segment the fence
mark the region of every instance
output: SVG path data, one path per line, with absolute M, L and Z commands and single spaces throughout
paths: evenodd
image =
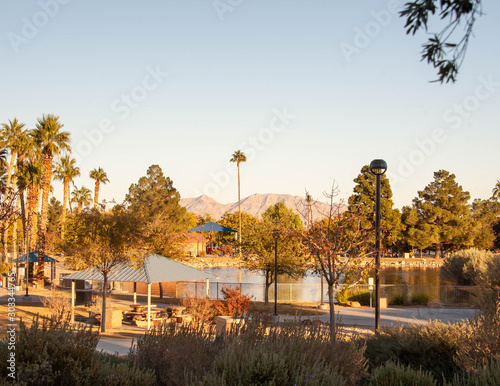
M 473 287 L 437 285 L 414 285 L 386 284 L 381 286 L 381 295 L 387 296 L 390 303 L 396 296 L 404 296 L 409 302 L 414 295 L 426 294 L 430 302 L 440 302 L 446 304 L 471 304 Z M 305 302 L 317 303 L 321 302 L 321 284 L 278 283 L 278 303 L 294 303 Z M 167 283 L 153 284 L 152 295 L 157 296 L 184 298 L 195 295 L 202 296 L 206 294 L 205 282 L 187 281 L 181 281 Z M 253 301 L 264 301 L 265 285 L 257 283 L 231 283 L 209 282 L 209 298 L 214 299 L 223 299 L 222 290 L 225 287 L 240 287 L 242 294 L 251 296 Z M 110 283 L 110 288 L 131 292 L 133 287 L 132 283 Z M 369 285 L 358 285 L 350 287 L 353 292 L 369 292 Z M 138 282 L 137 289 L 137 294 L 147 294 L 147 285 Z M 59 285 L 65 288 L 71 288 L 71 280 L 60 280 Z M 274 301 L 274 283 L 269 289 L 269 300 Z M 328 302 L 327 286 L 325 284 L 322 302 Z M 92 289 L 99 289 L 103 282 L 93 282 Z M 338 286 L 335 291 L 339 291 L 343 286 Z
M 430 285 L 381 285 L 381 295 L 386 295 L 390 303 L 397 295 L 404 295 L 409 302 L 413 295 L 426 294 L 430 302 L 440 302 L 446 304 L 471 304 L 471 291 L 473 287 L 448 286 Z M 321 302 L 321 284 L 278 283 L 278 302 L 283 303 L 312 302 Z M 222 299 L 222 295 L 221 291 L 224 285 L 228 287 L 240 287 L 242 294 L 251 296 L 254 301 L 264 301 L 265 284 L 247 283 L 228 283 L 210 282 L 209 297 L 212 299 Z M 177 282 L 176 291 L 176 297 L 180 298 L 189 296 L 191 294 L 196 294 L 200 296 L 204 296 L 206 292 L 205 287 L 205 283 L 185 282 Z M 369 285 L 357 285 L 350 288 L 352 291 L 369 292 Z M 328 302 L 327 286 L 324 285 L 323 302 Z M 269 299 L 274 300 L 274 284 L 269 289 Z M 338 286 L 335 291 L 342 289 L 342 286 Z

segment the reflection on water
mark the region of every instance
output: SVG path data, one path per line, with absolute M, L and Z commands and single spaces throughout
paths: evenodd
M 389 267 L 381 270 L 381 284 L 395 284 L 418 285 L 452 285 L 452 282 L 444 281 L 440 278 L 440 268 L 412 267 L 405 268 L 399 267 Z M 265 283 L 265 277 L 257 272 L 231 267 L 224 267 L 222 268 L 214 268 L 205 270 L 215 275 L 220 283 Z M 320 276 L 309 272 L 306 277 L 295 280 L 287 276 L 278 276 L 278 283 L 316 284 L 320 284 Z M 372 271 L 371 276 L 375 275 Z

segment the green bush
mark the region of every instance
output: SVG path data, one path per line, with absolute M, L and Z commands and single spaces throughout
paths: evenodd
M 490 361 L 487 365 L 478 368 L 473 371 L 467 373 L 461 374 L 456 374 L 450 386 L 496 386 L 500 385 L 500 361 Z
M 258 384 L 273 385 L 306 384 L 310 385 L 337 384 L 358 384 L 366 374 L 366 361 L 363 356 L 365 347 L 362 341 L 354 340 L 349 342 L 337 340 L 332 343 L 329 339 L 329 331 L 318 327 L 309 328 L 296 323 L 285 323 L 278 326 L 263 327 L 253 323 L 247 323 L 245 328 L 241 330 L 238 336 L 226 336 L 224 348 L 217 357 L 211 370 L 203 379 L 204 384 L 213 385 L 243 385 Z
M 206 385 L 301 384 L 357 384 L 366 376 L 366 360 L 363 355 L 365 347 L 364 342 L 359 340 L 329 342 L 329 330 L 318 327 L 307 327 L 297 323 L 285 323 L 275 327 L 248 320 L 236 334 L 215 335 L 213 330 L 208 331 L 191 327 L 164 327 L 148 332 L 137 341 L 137 347 L 129 356 L 140 369 L 150 369 L 155 372 L 157 384 L 181 385 L 192 384 Z
M 75 385 L 97 384 L 118 385 L 152 385 L 154 380 L 152 372 L 143 372 L 131 366 L 128 362 L 120 363 L 115 363 L 98 354 L 95 349 L 99 338 L 98 334 L 87 328 L 73 327 L 66 323 L 57 324 L 53 321 L 40 323 L 37 317 L 30 328 L 21 322 L 16 341 L 16 380 L 18 384 Z M 8 375 L 6 366 L 1 366 L 0 374 L 4 379 Z M 5 347 L 0 350 L 1 361 L 5 364 Z
M 375 386 L 398 386 L 402 385 L 409 386 L 433 386 L 437 385 L 436 381 L 430 372 L 420 370 L 416 371 L 409 366 L 406 367 L 402 365 L 390 361 L 376 368 L 372 372 L 370 380 L 370 385 Z
M 487 282 L 489 265 L 493 262 L 493 254 L 488 251 L 473 249 L 464 250 L 453 253 L 445 259 L 440 271 L 443 279 L 453 281 L 458 285 L 483 285 Z
M 404 294 L 398 294 L 394 296 L 390 302 L 393 305 L 402 305 L 406 304 L 406 295 Z
M 429 301 L 429 296 L 425 294 L 421 293 L 417 293 L 417 294 L 412 295 L 411 299 L 411 303 L 414 304 L 423 305 L 427 305 Z
M 370 292 L 366 291 L 357 291 L 353 292 L 351 289 L 345 288 L 336 293 L 337 301 L 341 304 L 348 304 L 353 301 L 356 301 L 365 306 L 370 306 Z
M 413 368 L 420 368 L 424 371 L 430 371 L 437 380 L 441 380 L 443 376 L 448 380 L 453 380 L 453 374 L 461 370 L 453 359 L 458 348 L 461 325 L 447 325 L 437 322 L 432 322 L 423 326 L 412 325 L 406 327 L 402 325 L 389 328 L 384 328 L 381 334 L 368 338 L 366 342 L 367 346 L 365 354 L 372 368 L 379 366 L 390 360 L 399 362 L 404 365 L 409 365 Z
M 213 328 L 206 331 L 202 328 L 191 326 L 183 326 L 178 328 L 172 324 L 150 330 L 137 339 L 136 346 L 129 355 L 130 360 L 138 367 L 145 370 L 150 369 L 155 373 L 157 384 L 182 385 L 186 384 L 189 378 L 198 379 L 202 377 L 212 365 L 215 358 L 222 348 L 223 340 L 215 336 L 215 332 Z

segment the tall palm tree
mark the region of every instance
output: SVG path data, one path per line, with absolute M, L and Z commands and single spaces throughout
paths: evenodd
M 71 194 L 72 198 L 71 200 L 72 202 L 76 202 L 78 205 L 77 214 L 81 213 L 84 204 L 85 205 L 89 205 L 92 201 L 91 195 L 91 191 L 87 188 L 83 186 L 79 189 L 75 187 L 75 188 Z
M 16 184 L 15 179 L 12 179 L 14 166 L 17 156 L 16 144 L 23 132 L 23 128 L 25 124 L 18 121 L 16 117 L 7 123 L 3 123 L 1 127 L 0 136 L 1 139 L 5 148 L 10 150 L 10 159 L 6 173 L 6 185 L 7 189 L 14 189 Z M 3 259 L 5 262 L 8 252 L 8 233 L 10 225 L 8 222 L 4 222 L 1 226 L 3 230 Z
M 241 243 L 242 239 L 241 234 L 241 210 L 240 183 L 240 163 L 242 162 L 246 162 L 247 160 L 246 155 L 240 150 L 236 150 L 232 155 L 230 162 L 235 162 L 237 163 L 238 175 L 238 211 L 239 219 L 238 228 L 239 250 L 239 254 L 241 258 Z
M 62 151 L 70 151 L 70 133 L 61 130 L 63 125 L 59 120 L 58 116 L 47 114 L 38 119 L 38 123 L 32 133 L 35 142 L 41 150 L 42 158 L 42 200 L 40 226 L 39 241 L 39 253 L 37 277 L 38 282 L 43 288 L 44 278 L 44 258 L 46 250 L 46 232 L 48 217 L 49 194 L 52 176 L 52 164 L 53 156 L 58 154 Z
M 95 180 L 94 202 L 94 209 L 98 208 L 97 207 L 99 195 L 100 183 L 106 184 L 109 180 L 105 171 L 100 167 L 97 169 L 95 169 L 91 171 L 89 175 L 90 177 L 91 178 Z
M 40 193 L 42 178 L 42 166 L 40 160 L 33 158 L 26 161 L 18 167 L 18 186 L 21 191 L 27 190 L 27 194 L 25 230 L 25 236 L 29 241 L 27 246 L 30 252 L 35 250 L 37 242 L 38 216 L 38 212 Z
M 3 123 L 0 135 L 4 143 L 4 147 L 9 149 L 11 153 L 11 156 L 7 171 L 7 187 L 10 187 L 11 180 L 13 167 L 17 156 L 17 151 L 16 144 L 23 131 L 24 123 L 18 122 L 17 118 L 12 119 L 14 120 L 9 120 L 9 123 Z
M 76 164 L 76 160 L 72 158 L 68 155 L 62 156 L 59 162 L 56 166 L 54 170 L 54 175 L 56 179 L 63 181 L 63 202 L 61 218 L 61 239 L 64 239 L 65 221 L 66 213 L 67 209 L 67 205 L 69 198 L 69 185 L 76 177 L 80 176 L 80 171 Z
M 25 218 L 24 195 L 24 191 L 19 188 L 17 179 L 18 180 L 19 169 L 24 163 L 25 157 L 33 154 L 34 150 L 33 143 L 29 134 L 29 130 L 21 130 L 21 131 L 12 145 L 12 152 L 17 152 L 17 158 L 12 177 L 12 188 L 18 191 L 17 201 L 15 207 L 16 211 L 21 207 L 23 230 L 23 233 L 25 229 Z M 18 222 L 14 221 L 12 225 L 12 235 L 17 241 Z M 17 258 L 17 247 L 13 247 L 13 260 Z

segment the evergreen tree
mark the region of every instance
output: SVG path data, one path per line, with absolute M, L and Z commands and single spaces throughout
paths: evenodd
M 182 233 L 189 229 L 190 219 L 186 209 L 179 204 L 180 196 L 169 177 L 165 177 L 159 165 L 151 165 L 147 171 L 147 176 L 141 177 L 137 183 L 131 185 L 125 199 L 126 206 L 137 218 L 141 227 L 147 251 L 172 258 L 180 258 L 183 254 L 182 241 Z
M 375 228 L 375 210 L 376 188 L 376 176 L 371 173 L 368 164 L 361 169 L 361 173 L 353 180 L 356 184 L 354 188 L 354 194 L 349 197 L 348 202 L 348 208 L 349 212 L 355 212 L 365 217 L 361 224 L 366 228 Z M 384 174 L 381 177 L 381 223 L 382 237 L 381 239 L 383 248 L 387 248 L 393 246 L 401 236 L 402 227 L 401 220 L 401 215 L 398 209 L 393 209 L 392 192 L 388 178 Z M 375 236 L 375 232 L 373 232 L 373 237 Z
M 474 237 L 475 233 L 468 203 L 470 196 L 469 192 L 465 191 L 455 180 L 455 175 L 445 170 L 440 170 L 434 173 L 434 181 L 427 185 L 424 190 L 418 192 L 418 197 L 413 200 L 414 207 L 417 211 L 419 220 L 418 227 L 424 236 L 422 243 L 434 247 L 436 251 L 436 257 L 440 256 L 442 250 L 457 250 L 472 246 L 474 242 Z

